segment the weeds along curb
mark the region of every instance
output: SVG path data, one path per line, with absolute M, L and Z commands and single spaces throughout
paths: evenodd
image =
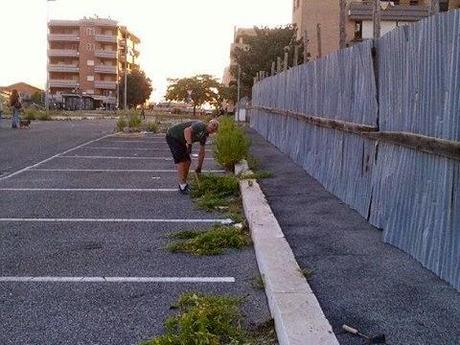
M 270 309 L 272 316 L 275 321 L 275 327 L 280 345 L 339 345 L 337 340 L 330 324 L 326 318 L 314 294 L 306 280 L 282 231 L 258 183 L 253 179 L 239 181 L 245 215 L 249 226 L 252 239 L 260 272 L 263 278 Z M 244 166 L 238 164 L 235 170 L 246 174 Z

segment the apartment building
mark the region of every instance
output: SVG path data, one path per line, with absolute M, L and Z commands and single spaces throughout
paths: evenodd
M 293 0 L 293 22 L 298 28 L 298 39 L 303 38 L 306 32 L 309 41 L 308 50 L 311 60 L 326 55 L 339 49 L 340 26 L 340 11 L 339 0 Z M 397 27 L 418 21 L 432 14 L 432 0 L 395 0 L 391 1 L 381 0 L 381 36 Z M 347 39 L 347 46 L 365 39 L 373 39 L 373 0 L 346 0 L 346 21 L 345 28 Z M 441 12 L 460 7 L 460 0 L 439 0 Z
M 230 65 L 225 68 L 222 83 L 228 86 L 232 82 L 236 82 L 235 78 L 231 75 L 231 67 L 235 65 L 236 63 L 232 57 L 233 53 L 236 48 L 244 48 L 246 44 L 245 41 L 247 37 L 256 36 L 255 28 L 240 28 L 234 27 L 234 39 L 230 47 Z
M 137 60 L 139 55 L 138 45 L 140 44 L 140 39 L 126 28 L 114 20 L 99 18 L 84 18 L 80 20 L 51 20 L 48 24 L 48 87 L 50 103 L 56 106 L 66 109 L 93 109 L 101 107 L 115 109 L 118 104 L 118 82 L 125 68 L 129 71 L 138 68 Z

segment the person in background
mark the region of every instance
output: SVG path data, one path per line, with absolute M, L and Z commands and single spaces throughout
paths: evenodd
M 18 92 L 16 89 L 13 89 L 10 97 L 10 101 L 9 104 L 12 110 L 12 128 L 19 128 L 20 126 L 20 112 L 22 108 L 22 104 L 21 104 Z
M 3 117 L 3 101 L 0 97 L 0 119 L 4 118 Z

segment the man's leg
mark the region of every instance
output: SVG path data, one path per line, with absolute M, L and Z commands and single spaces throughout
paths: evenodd
M 177 166 L 178 174 L 178 179 L 180 184 L 182 185 L 187 183 L 187 179 L 191 163 L 191 161 L 182 161 L 184 162 L 180 162 Z

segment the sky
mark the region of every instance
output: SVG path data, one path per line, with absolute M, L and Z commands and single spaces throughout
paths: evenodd
M 158 101 L 163 98 L 167 85 L 167 79 L 184 77 L 206 73 L 221 79 L 225 68 L 229 63 L 229 50 L 233 37 L 234 27 L 271 26 L 289 24 L 292 19 L 292 0 L 105 0 L 1 0 L 0 11 L 0 26 L 3 32 L 0 54 L 0 87 L 21 81 L 43 88 L 46 82 L 46 19 L 79 19 L 83 17 L 110 17 L 125 25 L 141 38 L 140 60 L 141 67 L 152 80 L 155 90 L 152 99 Z

